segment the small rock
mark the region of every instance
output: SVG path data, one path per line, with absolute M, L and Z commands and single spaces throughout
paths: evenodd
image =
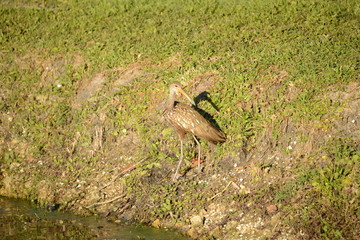
M 277 210 L 277 206 L 275 205 L 270 205 L 266 207 L 267 212 L 269 213 L 273 213 Z
M 202 226 L 204 221 L 204 218 L 199 215 L 195 215 L 190 218 L 191 225 L 193 228 L 196 227 Z
M 156 228 L 160 228 L 161 224 L 161 221 L 158 219 L 157 219 L 153 221 L 151 225 L 151 226 Z

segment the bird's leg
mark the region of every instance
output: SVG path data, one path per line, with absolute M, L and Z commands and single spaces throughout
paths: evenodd
M 179 169 L 183 160 L 183 142 L 181 138 L 180 142 L 181 152 L 179 162 L 174 175 L 173 177 L 173 181 L 176 181 L 178 172 Z
M 198 146 L 198 173 L 202 172 L 201 171 L 200 160 L 201 162 L 201 147 L 199 142 L 194 135 L 193 137 L 196 142 Z

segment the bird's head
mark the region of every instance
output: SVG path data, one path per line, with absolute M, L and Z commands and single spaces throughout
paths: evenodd
M 187 98 L 191 103 L 191 104 L 195 105 L 195 103 L 185 92 L 182 88 L 180 83 L 178 82 L 173 82 L 170 86 L 170 95 L 175 94 L 175 95 L 179 95 L 181 94 Z

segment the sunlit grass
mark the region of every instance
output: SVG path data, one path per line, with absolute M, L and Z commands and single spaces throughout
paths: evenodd
M 355 1 L 324 1 L 320 0 L 280 1 L 185 1 L 180 4 L 175 1 L 122 1 L 114 0 L 92 1 L 55 1 L 2 1 L 0 12 L 0 35 L 1 49 L 0 96 L 1 121 L 6 130 L 6 136 L 16 142 L 25 143 L 26 152 L 34 158 L 47 160 L 49 165 L 71 172 L 74 179 L 81 174 L 88 175 L 91 170 L 82 171 L 91 159 L 102 159 L 115 142 L 133 133 L 141 151 L 136 153 L 138 158 L 149 157 L 152 162 L 139 171 L 144 175 L 155 163 L 174 162 L 178 153 L 178 142 L 173 133 L 166 130 L 161 120 L 160 104 L 166 98 L 168 84 L 176 80 L 188 84 L 187 90 L 196 97 L 196 86 L 203 82 L 208 83 L 209 95 L 217 109 L 207 102 L 200 102 L 200 107 L 210 113 L 228 136 L 228 141 L 218 149 L 216 158 L 221 159 L 236 152 L 245 145 L 249 151 L 255 148 L 258 138 L 271 125 L 273 140 L 281 138 L 281 124 L 288 119 L 303 125 L 317 123 L 321 130 L 331 127 L 331 117 L 335 118 L 343 106 L 339 103 L 330 101 L 325 95 L 330 90 L 342 89 L 349 83 L 359 81 L 359 21 L 360 5 Z M 337 195 L 330 195 L 329 184 L 344 190 L 354 171 L 348 163 L 337 163 L 324 169 L 315 165 L 315 175 L 304 176 L 298 173 L 304 186 L 311 186 L 316 207 L 324 196 L 334 201 L 343 203 L 344 199 Z M 105 79 L 98 91 L 75 107 L 74 100 L 81 89 L 89 85 L 86 79 L 92 79 L 99 74 Z M 339 226 L 331 223 L 335 219 L 328 218 L 318 222 L 324 229 L 315 233 L 327 237 L 343 236 Z M 5 148 L 1 151 L 7 165 L 13 162 L 31 163 L 24 154 Z M 135 69 L 137 63 L 140 67 L 139 74 L 127 85 L 116 84 L 128 69 Z M 287 196 L 295 196 L 291 189 L 297 183 L 291 182 L 291 187 L 285 185 L 275 198 L 280 201 Z M 356 170 L 358 163 L 353 159 L 359 154 L 351 152 L 352 156 L 343 157 L 335 156 L 331 160 L 350 159 Z M 99 130 L 105 133 L 99 137 L 100 145 L 94 146 L 95 136 L 99 136 Z M 170 196 L 175 195 L 167 188 L 164 194 Z M 158 215 L 166 215 L 165 207 Z M 336 228 L 333 233 L 325 228 Z M 303 228 L 310 228 L 310 223 Z

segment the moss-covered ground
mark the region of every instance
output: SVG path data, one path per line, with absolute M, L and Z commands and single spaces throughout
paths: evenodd
M 59 204 L 61 209 L 82 214 L 102 214 L 110 218 L 151 224 L 156 227 L 174 227 L 194 238 L 211 239 L 359 239 L 360 83 L 359 61 L 360 57 L 360 3 L 355 0 L 341 1 L 311 0 L 256 0 L 252 1 L 220 0 L 205 1 L 89 0 L 11 1 L 3 0 L 0 4 L 0 93 L 1 195 L 32 199 L 42 205 Z M 185 145 L 185 162 L 181 169 L 182 177 L 175 182 L 171 181 L 180 153 L 178 137 L 162 117 L 162 107 L 167 97 L 169 83 L 180 80 L 187 92 L 227 135 L 227 142 L 216 147 L 202 141 L 202 173 L 198 174 L 194 162 L 197 147 L 190 136 Z

